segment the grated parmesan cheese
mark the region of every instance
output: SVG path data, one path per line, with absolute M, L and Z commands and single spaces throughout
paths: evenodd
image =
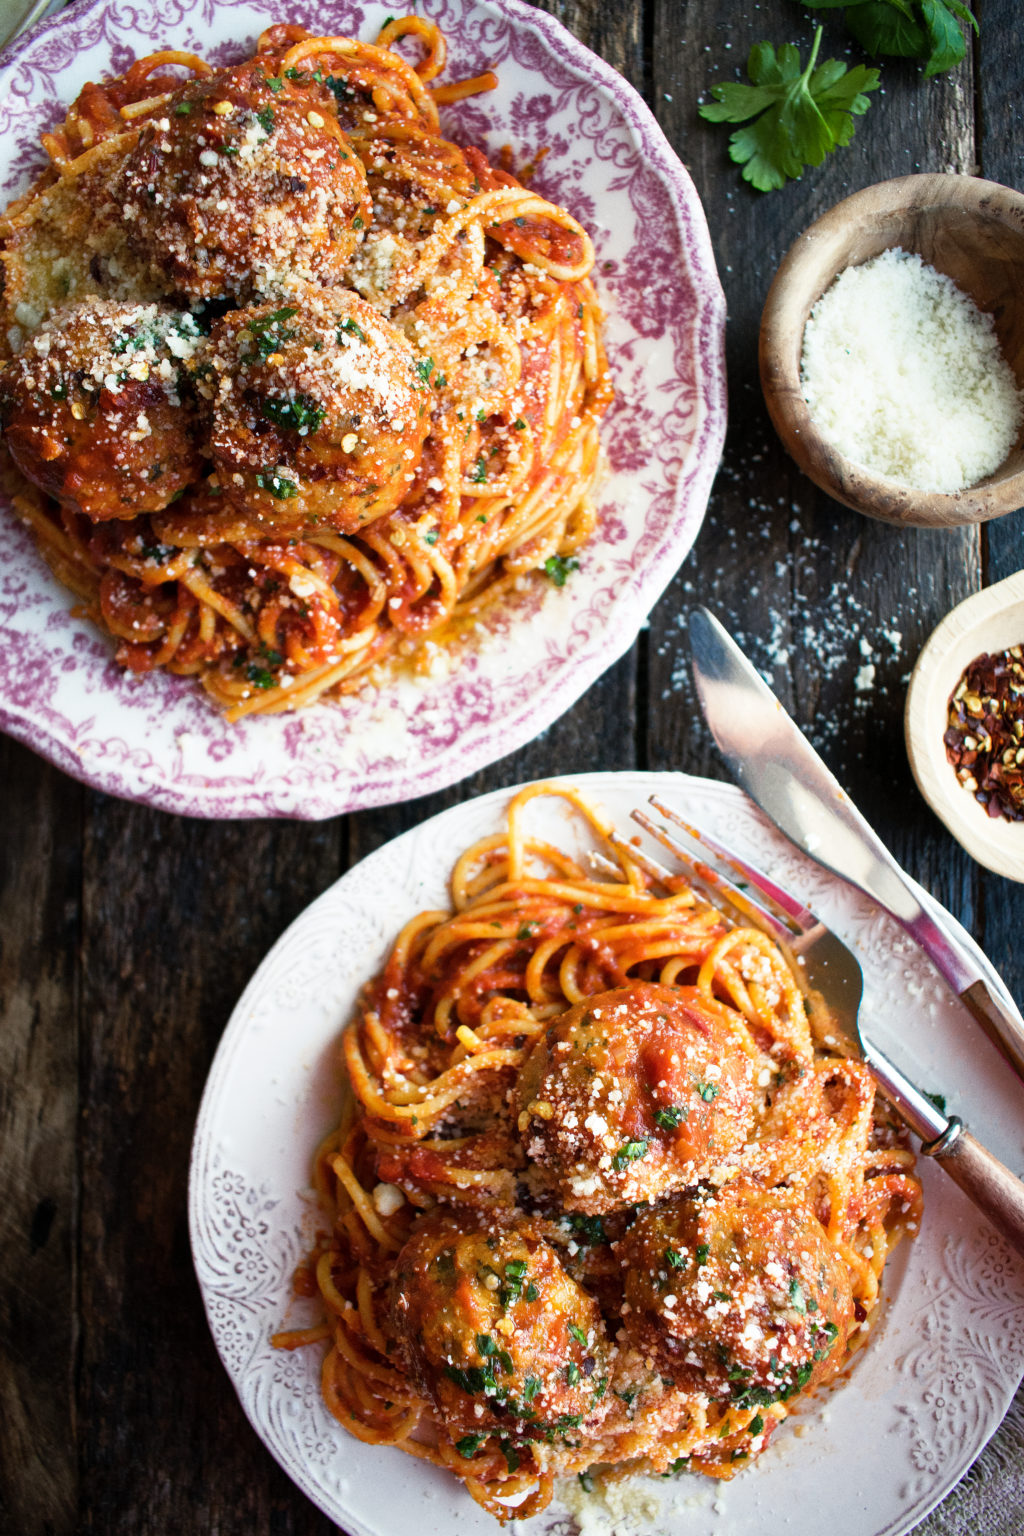
M 812 309 L 804 334 L 801 370 L 803 394 L 817 428 L 835 449 L 863 468 L 922 491 L 949 493 L 964 490 L 996 470 L 1014 446 L 1024 415 L 1024 399 L 1000 350 L 991 316 L 979 310 L 967 295 L 918 256 L 896 247 L 857 267 L 844 270 Z

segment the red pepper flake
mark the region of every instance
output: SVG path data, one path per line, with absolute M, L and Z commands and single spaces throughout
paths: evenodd
M 992 819 L 1000 817 L 1012 821 L 1024 821 L 1024 645 L 1017 645 L 997 654 L 981 654 L 968 664 L 948 702 L 948 727 L 943 736 L 947 759 L 955 768 L 959 782 L 984 808 Z

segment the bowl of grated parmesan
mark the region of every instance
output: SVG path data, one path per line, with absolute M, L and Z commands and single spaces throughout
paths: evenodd
M 1024 506 L 1024 224 L 1024 194 L 998 184 L 955 173 L 909 176 L 871 186 L 838 204 L 799 236 L 782 262 L 766 300 L 760 330 L 760 377 L 770 416 L 784 445 L 803 472 L 834 499 L 869 516 L 894 524 L 945 527 L 985 521 Z

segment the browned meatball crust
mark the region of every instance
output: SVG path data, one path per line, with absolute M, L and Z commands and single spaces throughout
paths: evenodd
M 740 1181 L 644 1210 L 617 1247 L 626 1278 L 623 1324 L 628 1336 L 655 1368 L 677 1383 L 715 1397 L 733 1396 L 760 1404 L 811 1387 L 836 1373 L 844 1357 L 853 1314 L 849 1275 L 810 1206 L 797 1194 Z
M 432 1403 L 449 1434 L 498 1431 L 517 1438 L 538 1438 L 566 1425 L 593 1424 L 607 1411 L 608 1347 L 597 1303 L 566 1274 L 554 1249 L 526 1223 L 506 1224 L 478 1215 L 471 1217 L 433 1216 L 420 1223 L 396 1260 L 391 1293 L 391 1321 L 402 1361 L 419 1390 Z
M 197 430 L 186 365 L 204 342 L 192 317 L 163 305 L 87 300 L 58 311 L 31 336 L 20 353 L 0 370 L 0 416 L 8 449 L 23 475 L 60 503 L 95 520 L 124 519 L 164 509 L 201 470 Z
M 751 1057 L 737 1046 L 736 1025 L 730 1009 L 705 998 L 695 988 L 637 983 L 588 998 L 552 1022 L 526 1058 L 513 1094 L 513 1110 L 533 1172 L 535 1193 L 554 1197 L 561 1209 L 598 1214 L 694 1185 L 746 1143 L 754 1121 L 754 1069 Z
M 397 506 L 412 481 L 429 425 L 429 395 L 416 369 L 414 352 L 401 333 L 367 304 L 347 292 L 308 289 L 287 303 L 230 312 L 213 328 L 209 353 L 197 379 L 198 390 L 212 404 L 211 452 L 221 489 L 227 500 L 272 528 L 317 525 L 343 532 L 356 531 Z
M 175 92 L 162 116 L 142 126 L 137 144 L 112 176 L 111 192 L 123 211 L 129 243 L 158 269 L 178 294 L 199 299 L 270 291 L 285 279 L 335 282 L 370 221 L 371 209 L 363 166 L 338 124 L 332 96 L 308 77 L 304 85 L 274 78 L 272 62 L 253 61 L 188 83 Z

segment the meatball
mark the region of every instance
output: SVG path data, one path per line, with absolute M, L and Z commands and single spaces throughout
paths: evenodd
M 210 451 L 224 495 L 241 510 L 273 528 L 318 525 L 351 533 L 395 508 L 409 488 L 429 425 L 429 401 L 410 346 L 401 333 L 365 303 L 347 292 L 309 290 L 285 306 L 266 305 L 228 313 L 211 334 L 211 361 L 204 364 L 197 382 L 200 393 L 212 400 Z
M 477 1216 L 462 1218 L 429 1216 L 417 1228 L 397 1258 L 390 1297 L 393 1329 L 405 1367 L 450 1434 L 499 1431 L 502 1435 L 533 1439 L 585 1422 L 592 1425 L 607 1410 L 608 1348 L 597 1303 L 566 1274 L 553 1248 L 527 1224 L 507 1224 Z
M 753 1062 L 737 1043 L 736 1023 L 731 1010 L 704 997 L 694 988 L 638 983 L 590 997 L 553 1021 L 532 1049 L 523 1066 L 513 1096 L 513 1110 L 528 1157 L 534 1162 L 532 1178 L 536 1194 L 552 1196 L 564 1210 L 598 1214 L 641 1201 L 651 1201 L 696 1183 L 745 1144 L 754 1121 Z
M 625 1277 L 624 1329 L 653 1367 L 678 1384 L 717 1397 L 733 1396 L 763 1403 L 811 1387 L 834 1374 L 842 1362 L 854 1313 L 848 1273 L 810 1206 L 799 1195 L 742 1181 L 694 1194 L 643 1212 L 617 1247 Z
M 266 291 L 287 275 L 313 281 L 335 282 L 372 216 L 363 166 L 340 127 L 330 92 L 308 80 L 304 85 L 268 76 L 259 60 L 189 82 L 173 93 L 162 116 L 143 124 L 136 144 L 112 176 L 111 193 L 122 207 L 130 245 L 149 260 L 178 294 L 201 299 Z
M 194 410 L 188 393 L 185 366 L 204 342 L 192 317 L 161 305 L 89 300 L 56 312 L 26 343 L 21 353 L 0 371 L 0 414 L 10 454 L 25 476 L 66 507 L 98 521 L 163 510 L 201 471 Z

